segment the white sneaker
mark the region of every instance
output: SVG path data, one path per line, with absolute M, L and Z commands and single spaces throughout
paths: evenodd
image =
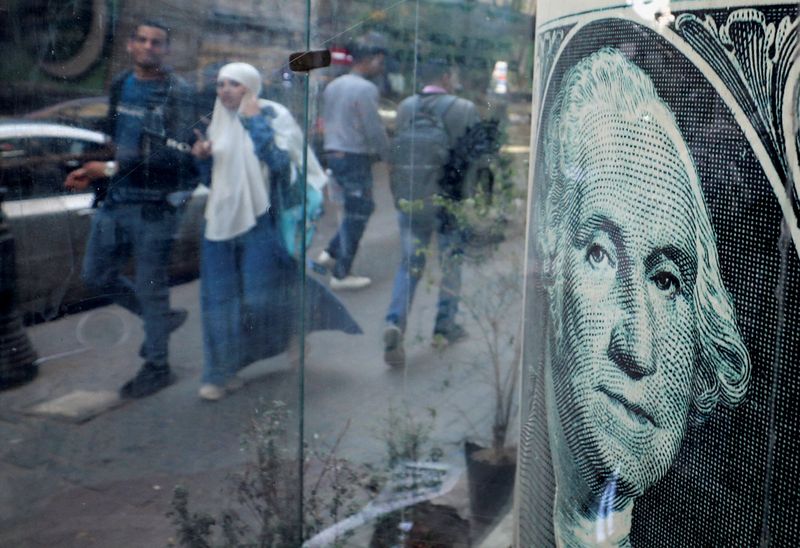
M 350 275 L 340 279 L 333 276 L 330 280 L 330 288 L 336 290 L 355 290 L 365 288 L 371 284 L 371 279 L 367 277 L 361 276 Z
M 317 257 L 316 261 L 318 264 L 330 269 L 335 265 L 336 261 L 327 251 L 323 249 Z
M 199 390 L 199 398 L 209 401 L 217 401 L 224 397 L 226 392 L 224 388 L 218 386 L 213 384 L 208 383 L 202 385 Z

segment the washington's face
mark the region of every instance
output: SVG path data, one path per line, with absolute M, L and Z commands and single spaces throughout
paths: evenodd
M 695 368 L 695 325 L 693 296 L 696 268 L 693 201 L 687 175 L 676 150 L 651 115 L 637 121 L 596 113 L 582 142 L 586 144 L 578 172 L 581 178 L 567 221 L 561 318 L 561 330 L 553 372 L 554 391 L 562 437 L 584 480 L 596 494 L 611 475 L 616 475 L 620 495 L 637 496 L 663 476 L 673 461 L 684 434 Z
M 237 110 L 239 107 L 243 98 L 248 91 L 247 87 L 235 80 L 223 78 L 217 81 L 217 95 L 223 105 L 230 110 Z

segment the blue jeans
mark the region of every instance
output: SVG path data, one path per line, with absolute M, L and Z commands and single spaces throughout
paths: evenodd
M 118 304 L 133 313 L 142 317 L 144 325 L 145 339 L 142 349 L 144 359 L 156 366 L 167 366 L 169 333 L 168 316 L 170 311 L 168 270 L 173 240 L 179 217 L 175 209 L 163 203 L 105 203 L 94 213 L 91 232 L 84 256 L 82 278 L 87 286 L 111 298 Z M 132 256 L 134 261 L 135 275 L 133 281 L 120 273 Z
M 371 171 L 372 159 L 371 155 L 330 152 L 327 157 L 327 163 L 338 183 L 342 187 L 344 195 L 344 218 L 336 234 L 327 246 L 327 251 L 337 261 L 333 270 L 333 277 L 344 278 L 349 274 L 361 239 L 368 221 L 375 208 L 372 191 L 373 183 Z
M 201 267 L 201 296 L 204 354 L 202 382 L 222 386 L 240 369 L 252 361 L 278 354 L 286 348 L 294 321 L 290 290 L 298 284 L 291 277 L 297 275 L 291 258 L 284 249 L 279 232 L 268 212 L 260 217 L 255 227 L 244 234 L 229 240 L 215 241 L 203 239 Z
M 424 270 L 427 252 L 434 232 L 437 236 L 439 262 L 442 272 L 439 291 L 435 331 L 447 331 L 453 326 L 458 309 L 461 281 L 462 232 L 451 223 L 444 223 L 439 215 L 434 221 L 425 223 L 412 222 L 411 217 L 405 213 L 398 211 L 398 217 L 402 249 L 402 260 L 395 277 L 390 306 L 385 321 L 398 325 L 405 332 L 408 313 L 419 281 Z

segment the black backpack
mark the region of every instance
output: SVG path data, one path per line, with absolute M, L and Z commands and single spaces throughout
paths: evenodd
M 450 154 L 450 144 L 443 118 L 457 98 L 451 95 L 438 96 L 434 99 L 426 102 L 417 94 L 414 98 L 414 113 L 406 125 L 399 128 L 391 143 L 391 171 L 390 184 L 396 207 L 412 216 L 418 222 L 429 222 L 434 219 L 435 211 L 433 197 L 441 192 L 440 186 Z

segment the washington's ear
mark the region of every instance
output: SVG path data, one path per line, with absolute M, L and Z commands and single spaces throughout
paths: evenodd
M 695 360 L 696 375 L 692 385 L 691 404 L 689 418 L 690 424 L 697 426 L 702 425 L 714 411 L 719 401 L 719 384 L 715 382 L 715 379 L 709 377 L 708 373 L 699 362 L 699 360 Z

